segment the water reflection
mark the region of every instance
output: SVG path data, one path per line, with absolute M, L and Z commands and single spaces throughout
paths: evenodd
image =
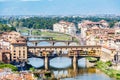
M 86 67 L 86 58 L 82 58 L 78 60 L 78 67 Z
M 51 67 L 60 68 L 66 68 L 70 66 L 71 66 L 71 59 L 70 58 L 62 57 L 58 57 L 56 58 L 55 58 L 51 60 L 50 61 L 50 65 Z M 63 67 L 63 65 L 64 65 L 64 66 Z
M 86 59 L 84 58 L 78 60 L 78 64 L 77 68 L 73 68 L 73 65 L 71 63 L 71 59 L 66 57 L 56 57 L 58 58 L 54 58 L 50 60 L 50 65 L 49 69 L 53 74 L 56 78 L 62 77 L 61 78 L 60 80 L 113 80 L 113 79 L 107 76 L 99 71 L 95 68 L 86 68 Z M 30 58 L 28 59 L 29 63 L 27 64 L 31 64 L 33 67 L 42 69 L 44 68 L 40 68 L 44 65 L 44 60 L 39 58 Z M 51 45 L 47 42 L 41 42 L 37 45 L 40 46 L 49 46 Z M 64 46 L 67 44 L 61 43 L 56 43 L 55 46 Z M 28 46 L 34 45 L 29 43 L 28 42 Z M 69 52 L 67 51 L 67 50 L 63 52 L 65 53 Z M 32 40 L 36 40 L 35 37 L 34 39 L 30 39 Z M 76 45 L 72 43 L 72 44 L 69 45 Z M 53 52 L 56 53 L 56 51 Z
M 85 65 L 85 60 L 86 60 L 85 58 L 79 59 L 78 64 L 78 66 L 75 70 L 71 64 L 71 59 L 66 57 L 56 57 L 58 58 L 51 59 L 50 62 L 50 66 L 53 66 L 48 69 L 53 73 L 54 77 L 58 78 L 62 78 L 59 80 L 115 80 L 111 78 L 100 72 L 100 71 L 93 67 L 91 68 L 86 68 Z M 44 61 L 42 59 L 38 58 L 29 58 L 28 61 L 29 59 L 29 64 L 33 65 L 35 68 L 42 67 L 44 63 L 43 63 Z
M 43 66 L 44 64 L 44 60 L 39 58 L 29 58 L 28 60 L 28 64 L 31 64 L 33 67 L 38 68 Z
M 87 74 L 79 75 L 73 78 L 60 79 L 63 80 L 115 80 L 110 78 L 104 74 L 98 74 L 94 73 L 92 74 Z

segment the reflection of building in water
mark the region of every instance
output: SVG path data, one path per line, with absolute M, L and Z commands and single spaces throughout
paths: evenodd
M 95 73 L 96 71 L 96 69 L 94 68 L 83 68 L 75 70 L 71 69 L 68 69 L 68 73 L 69 77 L 74 77 L 78 75 L 80 75 L 86 73 Z
M 96 73 L 96 69 L 94 68 L 82 68 L 74 70 L 75 69 L 68 68 L 70 69 L 64 70 L 59 70 L 53 71 L 55 77 L 58 78 L 68 78 L 75 77 L 79 75 L 81 75 L 85 73 L 89 74 Z
M 85 74 L 85 73 L 89 74 L 93 74 L 97 72 L 98 71 L 94 68 L 80 68 L 76 69 L 76 70 L 72 68 L 70 68 L 66 69 L 54 70 L 38 70 L 33 73 L 36 75 L 38 75 L 38 77 L 43 78 L 45 78 L 49 76 L 49 80 L 51 78 L 63 79 L 61 78 L 70 78 L 75 77 L 79 75 Z M 47 76 L 45 75 L 48 74 Z

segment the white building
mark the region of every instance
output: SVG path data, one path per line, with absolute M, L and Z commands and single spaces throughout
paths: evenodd
M 76 29 L 75 24 L 70 22 L 60 21 L 60 22 L 53 25 L 53 31 L 58 32 L 59 32 L 72 35 L 76 34 Z
M 10 42 L 6 41 L 2 39 L 0 41 L 0 48 L 5 48 L 9 49 L 10 45 Z
M 114 26 L 114 28 L 120 28 L 120 22 L 116 22 Z

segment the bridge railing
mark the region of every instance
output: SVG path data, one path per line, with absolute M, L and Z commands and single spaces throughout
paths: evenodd
M 99 56 L 99 52 L 98 54 L 97 51 L 93 50 L 88 51 L 78 50 L 72 50 L 67 52 L 69 53 L 65 53 L 61 51 L 54 52 L 54 49 L 52 52 L 51 50 L 49 51 L 43 50 L 45 51 L 38 51 L 36 54 L 36 56 L 42 57 L 43 56 L 76 56 L 74 55 L 79 56 L 97 56 L 95 57 Z
M 97 51 L 92 50 L 94 51 L 90 50 L 92 51 L 69 51 L 68 56 L 75 56 L 73 55 L 80 56 L 96 56 L 100 55 L 95 52 Z
M 65 56 L 67 54 L 64 54 L 61 52 L 52 53 L 55 51 L 44 51 L 40 54 L 43 54 L 40 56 Z

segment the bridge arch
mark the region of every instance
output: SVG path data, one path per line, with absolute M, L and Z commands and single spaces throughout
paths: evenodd
M 52 43 L 47 41 L 42 41 L 38 42 L 36 46 L 52 46 Z
M 74 42 L 70 42 L 69 45 L 70 46 L 78 46 L 78 43 Z
M 35 44 L 31 42 L 27 42 L 27 45 L 30 46 L 35 46 Z
M 38 58 L 32 57 L 33 58 L 28 58 L 28 64 L 31 64 L 33 67 L 38 68 L 44 66 L 44 60 L 42 58 Z
M 64 42 L 56 42 L 55 41 L 54 46 L 66 46 L 68 45 Z
M 67 57 L 57 57 L 50 60 L 50 66 L 57 68 L 66 68 L 70 66 L 71 66 L 72 62 L 71 64 L 71 58 Z M 66 65 L 66 63 L 67 63 L 67 64 Z M 63 67 L 63 65 L 64 65 L 64 66 Z

